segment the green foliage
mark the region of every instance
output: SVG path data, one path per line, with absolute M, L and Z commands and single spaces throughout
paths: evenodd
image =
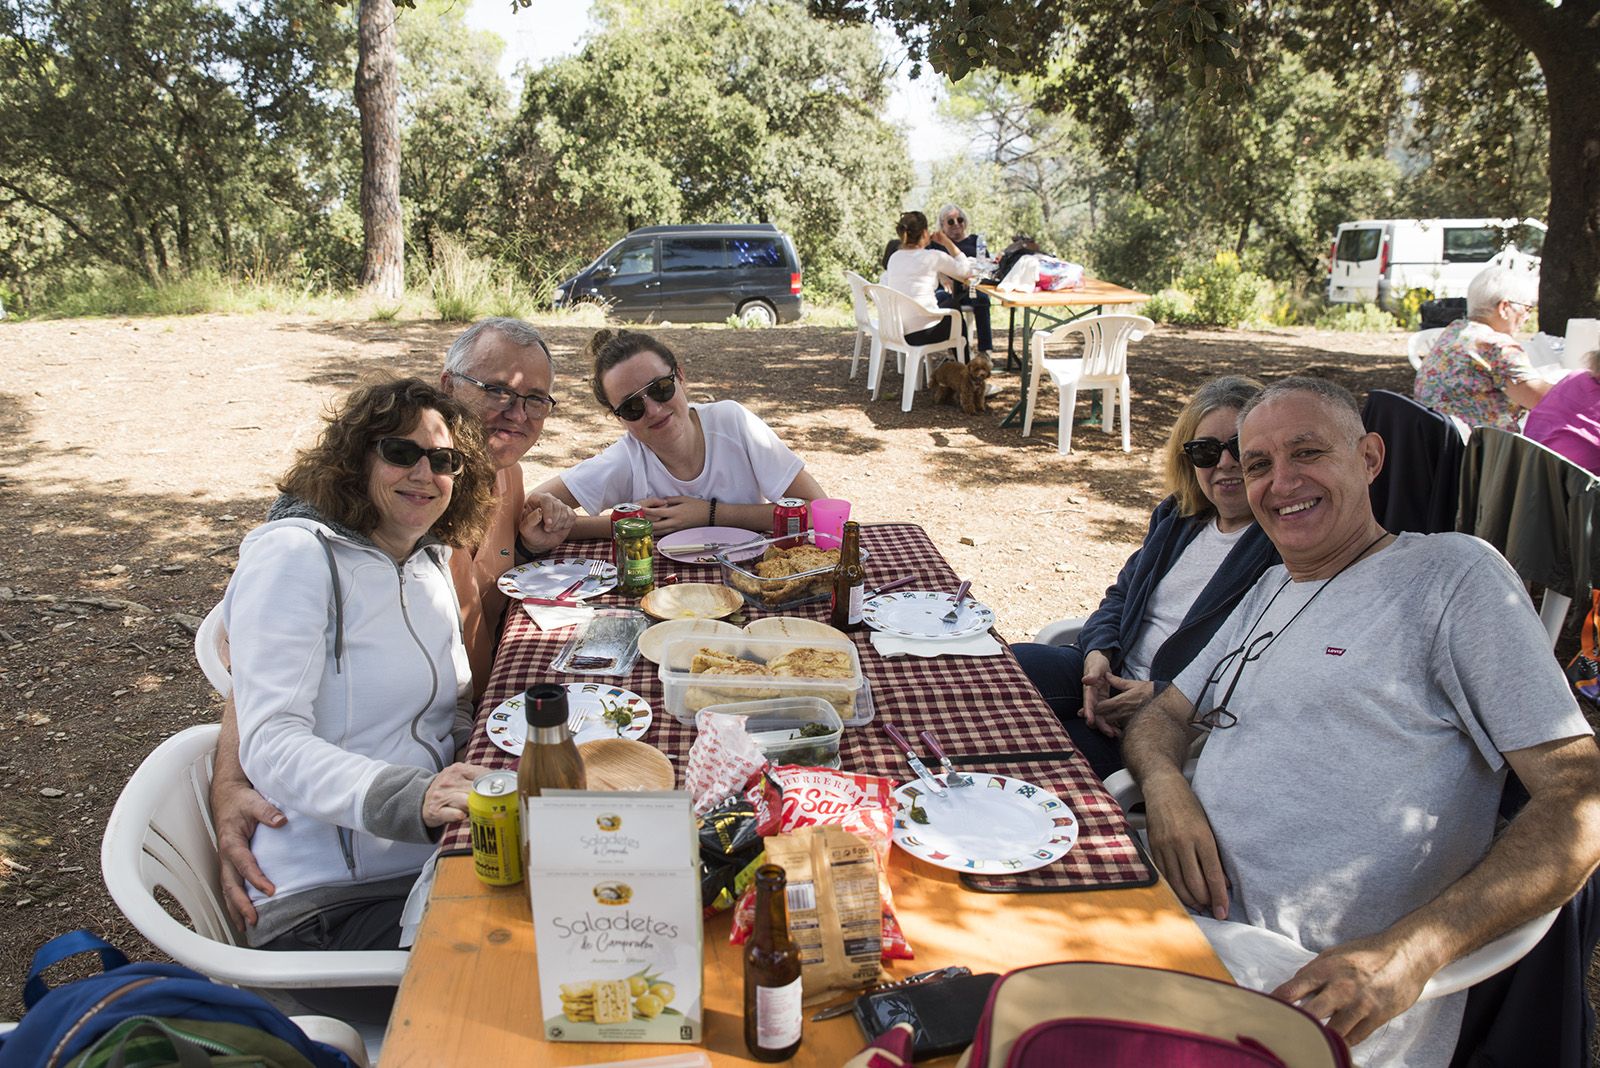
M 79 271 L 48 295 L 48 300 L 29 309 L 32 316 L 40 318 L 75 318 L 100 316 L 218 314 L 258 312 L 318 314 L 343 305 L 342 298 L 291 279 L 256 278 L 244 279 L 224 276 L 209 268 L 198 270 L 178 279 L 152 283 L 140 274 L 126 269 L 109 268 Z
M 1194 320 L 1201 323 L 1234 327 L 1265 318 L 1270 304 L 1271 284 L 1260 275 L 1243 268 L 1236 254 L 1224 251 L 1187 272 L 1180 279 L 1179 288 L 1192 297 Z
M 1184 324 L 1192 324 L 1198 321 L 1195 313 L 1193 296 L 1179 289 L 1167 288 L 1159 291 L 1140 307 L 1139 313 L 1159 323 Z
M 1358 332 L 1393 332 L 1403 328 L 1403 324 L 1392 314 L 1373 304 L 1332 305 L 1315 319 L 1314 324 L 1318 329 L 1333 331 Z
M 526 318 L 535 310 L 535 302 L 526 285 L 513 270 L 488 257 L 474 254 L 462 241 L 448 234 L 435 234 L 433 264 L 429 278 L 434 303 L 442 320 L 453 322 L 471 322 L 485 315 Z
M 496 190 L 481 199 L 473 233 L 534 235 L 543 256 L 590 259 L 632 227 L 659 223 L 769 221 L 792 234 L 807 278 L 836 279 L 839 267 L 866 268 L 877 263 L 885 220 L 910 184 L 903 143 L 882 116 L 887 107 L 888 69 L 871 30 L 814 22 L 796 0 L 766 0 L 734 8 L 713 0 L 605 0 L 593 9 L 600 25 L 579 55 L 530 73 L 507 142 L 490 162 Z M 524 271 L 535 268 L 524 245 L 510 250 Z

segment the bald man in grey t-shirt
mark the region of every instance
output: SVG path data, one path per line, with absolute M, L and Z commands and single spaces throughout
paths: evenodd
M 1347 1037 L 1361 1062 L 1373 1065 L 1445 1065 L 1454 1051 L 1464 994 L 1411 1007 L 1437 969 L 1571 897 L 1600 860 L 1600 753 L 1549 650 L 1545 634 L 1515 574 L 1490 546 L 1466 535 L 1388 535 L 1372 517 L 1366 488 L 1383 464 L 1382 440 L 1364 432 L 1349 394 L 1318 380 L 1291 379 L 1268 388 L 1240 417 L 1241 462 L 1253 511 L 1286 563 L 1267 572 L 1189 669 L 1130 723 L 1124 753 L 1146 797 L 1151 845 L 1158 865 L 1186 905 L 1302 948 L 1306 961 L 1274 989 Z M 1498 840 L 1492 835 L 1507 767 L 1515 770 L 1534 798 Z M 1190 784 L 1180 774 L 1192 717 L 1213 728 Z M 1212 938 L 1224 955 L 1250 939 Z

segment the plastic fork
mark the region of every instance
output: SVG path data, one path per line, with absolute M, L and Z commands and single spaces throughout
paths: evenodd
M 971 777 L 958 772 L 938 741 L 935 735 L 930 731 L 921 731 L 919 737 L 938 759 L 946 776 L 946 782 L 950 787 L 958 789 L 972 786 L 974 782 Z
M 958 620 L 960 607 L 971 585 L 970 580 L 963 580 L 957 588 L 951 609 L 941 617 L 945 629 L 952 629 Z

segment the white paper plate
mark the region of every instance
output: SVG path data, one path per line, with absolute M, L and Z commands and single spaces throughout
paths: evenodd
M 1074 847 L 1078 834 L 1078 822 L 1069 808 L 1053 793 L 1028 782 L 999 775 L 963 771 L 974 780 L 970 788 L 948 788 L 945 798 L 928 793 L 919 781 L 908 782 L 893 791 L 898 803 L 893 834 L 895 844 L 911 855 L 959 873 L 1010 874 L 1037 869 L 1058 860 Z M 913 821 L 908 813 L 914 798 L 928 817 L 926 825 Z M 946 776 L 941 773 L 933 776 L 944 786 Z
M 863 621 L 874 629 L 896 636 L 913 639 L 961 638 L 985 632 L 995 624 L 995 614 L 989 607 L 969 598 L 962 602 L 954 625 L 947 628 L 941 619 L 953 605 L 954 595 L 948 592 L 905 590 L 880 595 L 867 600 L 863 608 Z
M 724 638 L 742 634 L 741 629 L 734 625 L 721 620 L 703 619 L 677 619 L 657 623 L 646 630 L 641 636 L 638 643 L 640 654 L 653 663 L 660 664 L 668 641 L 675 638 L 699 635 Z M 690 666 L 686 663 L 672 666 L 676 670 L 687 671 Z
M 651 707 L 643 698 L 629 690 L 597 683 L 568 683 L 569 725 L 579 725 L 573 739 L 579 744 L 605 738 L 637 739 L 647 731 L 653 719 Z M 526 722 L 523 694 L 519 691 L 489 714 L 487 729 L 492 743 L 515 757 L 521 754 L 526 738 Z M 601 714 L 606 706 L 627 708 L 632 716 L 631 724 L 619 732 L 616 726 L 603 719 Z
M 712 545 L 733 546 L 752 541 L 763 542 L 762 533 L 745 529 L 714 526 L 681 530 L 657 539 L 656 546 L 661 555 L 678 562 L 716 564 L 716 554 L 724 549 L 706 549 L 688 552 L 677 550 L 674 546 Z M 727 553 L 728 558 L 736 562 L 751 560 L 761 556 L 765 547 L 764 543 L 745 549 L 737 549 Z
M 600 577 L 590 577 L 588 573 L 592 560 L 587 558 L 569 558 L 537 560 L 511 568 L 500 576 L 497 582 L 498 588 L 508 596 L 519 600 L 526 597 L 555 598 L 580 578 L 584 579 L 583 585 L 571 595 L 570 599 L 585 599 L 605 593 L 617 586 L 617 574 L 615 564 L 603 561 Z

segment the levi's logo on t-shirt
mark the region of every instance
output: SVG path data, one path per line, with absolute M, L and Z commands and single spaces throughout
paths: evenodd
M 1325 648 L 1325 654 L 1331 656 L 1341 656 L 1345 654 L 1346 650 L 1345 648 L 1333 646 L 1329 646 Z

